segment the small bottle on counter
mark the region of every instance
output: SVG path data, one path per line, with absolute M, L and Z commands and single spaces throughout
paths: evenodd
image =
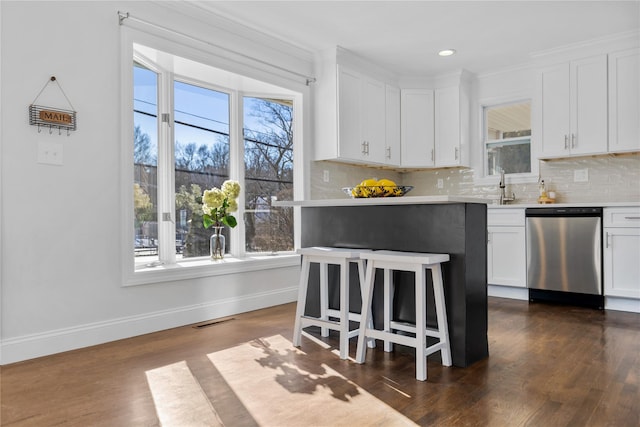
M 546 198 L 547 196 L 546 188 L 545 185 L 544 180 L 541 180 L 539 186 L 539 194 L 540 198 Z
M 542 204 L 549 203 L 552 201 L 547 197 L 547 192 L 544 180 L 541 180 L 539 186 L 539 194 L 538 203 Z

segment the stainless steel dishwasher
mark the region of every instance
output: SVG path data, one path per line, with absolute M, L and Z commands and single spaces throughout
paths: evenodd
M 595 307 L 604 309 L 602 271 L 602 208 L 554 208 L 529 208 L 525 210 L 527 251 L 527 284 L 530 301 L 542 300 Z

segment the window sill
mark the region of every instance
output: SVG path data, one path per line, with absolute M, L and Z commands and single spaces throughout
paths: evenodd
M 300 265 L 300 256 L 294 253 L 286 253 L 277 255 L 250 255 L 240 258 L 227 255 L 223 260 L 213 261 L 207 257 L 185 260 L 170 265 L 142 266 L 137 268 L 134 273 L 125 278 L 123 286 L 132 286 L 163 282 L 175 281 L 230 274 L 269 269 L 298 266 Z

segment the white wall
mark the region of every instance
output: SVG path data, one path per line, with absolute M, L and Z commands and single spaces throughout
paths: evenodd
M 298 268 L 294 267 L 174 282 L 127 287 L 121 287 L 120 190 L 120 43 L 117 10 L 126 11 L 150 21 L 234 46 L 234 34 L 226 29 L 211 26 L 211 22 L 189 20 L 160 2 L 21 2 L 1 1 L 0 5 L 2 66 L 1 73 L 1 212 L 1 286 L 0 313 L 2 364 L 295 300 Z M 69 136 L 39 131 L 28 123 L 28 107 L 52 74 L 56 76 L 77 113 L 77 130 Z M 235 46 L 250 55 L 261 54 L 272 61 L 291 60 L 284 66 L 303 70 L 308 63 L 280 49 L 274 52 L 256 42 L 239 38 Z M 63 166 L 37 164 L 38 142 L 60 143 L 63 147 Z M 50 84 L 43 96 L 47 106 L 64 106 L 64 98 L 56 97 L 57 88 Z

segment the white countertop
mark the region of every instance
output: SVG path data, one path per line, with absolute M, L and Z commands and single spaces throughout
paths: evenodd
M 457 196 L 405 196 L 401 197 L 360 198 L 356 199 L 349 198 L 341 199 L 324 199 L 312 200 L 290 201 L 274 201 L 273 206 L 291 206 L 314 207 L 347 206 L 384 205 L 419 204 L 438 204 L 461 203 L 480 203 L 485 204 L 489 201 L 485 199 Z
M 488 209 L 506 209 L 510 208 L 514 209 L 537 208 L 553 208 L 558 207 L 562 208 L 575 207 L 640 207 L 640 202 L 604 202 L 600 203 L 596 202 L 590 202 L 588 203 L 562 203 L 540 204 L 533 203 L 531 204 L 509 204 L 505 205 L 493 204 L 488 204 Z
M 460 203 L 476 203 L 487 204 L 488 209 L 516 209 L 554 207 L 640 207 L 640 202 L 613 202 L 565 203 L 541 204 L 532 203 L 530 204 L 510 204 L 504 205 L 494 204 L 493 200 L 487 199 L 458 196 L 406 196 L 402 197 L 362 198 L 354 199 L 350 198 L 338 199 L 325 199 L 309 200 L 287 201 L 275 201 L 272 205 L 287 207 L 293 206 L 312 207 L 351 206 L 382 205 L 419 204 L 437 204 Z

